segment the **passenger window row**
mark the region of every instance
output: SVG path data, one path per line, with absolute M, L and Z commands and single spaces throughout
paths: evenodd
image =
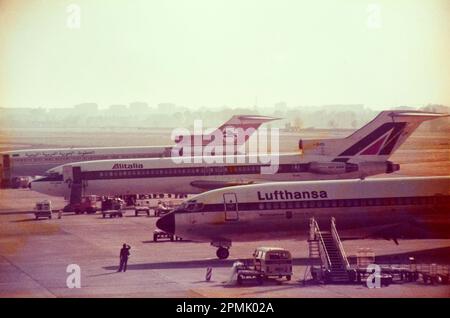
M 229 166 L 225 167 L 204 167 L 182 168 L 151 169 L 133 170 L 106 171 L 94 172 L 86 172 L 84 176 L 90 179 L 102 179 L 126 177 L 147 176 L 173 176 L 208 175 L 217 174 L 222 175 L 222 174 L 245 173 L 259 173 L 260 169 L 259 166 Z
M 118 178 L 141 177 L 154 177 L 169 176 L 214 175 L 239 174 L 258 174 L 261 170 L 261 165 L 234 165 L 230 166 L 208 167 L 173 168 L 153 169 L 136 169 L 112 171 L 105 171 L 85 172 L 84 177 L 88 179 L 101 179 Z M 278 173 L 282 173 L 303 172 L 307 171 L 307 165 L 303 164 L 283 164 L 279 166 Z
M 440 196 L 435 196 L 431 197 L 413 197 L 391 198 L 350 199 L 334 200 L 299 201 L 291 202 L 293 201 L 285 202 L 271 202 L 259 203 L 258 208 L 259 210 L 286 209 L 319 208 L 338 207 L 351 207 L 397 205 L 417 205 L 436 204 L 449 203 L 450 199 L 448 197 Z

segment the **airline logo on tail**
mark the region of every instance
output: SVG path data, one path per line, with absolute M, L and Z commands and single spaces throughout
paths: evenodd
M 227 140 L 234 140 L 234 144 L 239 145 L 244 142 L 246 142 L 253 133 L 264 123 L 279 119 L 280 118 L 275 118 L 266 116 L 252 115 L 236 115 L 217 129 L 222 132 L 224 141 Z
M 367 156 L 376 156 L 380 160 L 386 160 L 407 138 L 421 123 L 425 121 L 449 116 L 445 114 L 417 111 L 383 111 L 373 120 L 348 137 L 341 139 L 332 141 L 326 140 L 325 144 L 322 148 L 326 149 L 328 141 L 332 144 L 330 154 L 336 150 L 334 162 L 346 162 L 352 157 L 359 157 L 363 160 Z M 343 152 L 338 149 L 345 149 Z
M 400 122 L 396 123 L 395 122 L 391 123 L 386 123 L 382 125 L 365 137 L 355 144 L 348 148 L 339 155 L 339 157 L 344 156 L 369 155 L 390 155 L 393 149 L 399 138 L 403 133 L 407 123 L 405 122 Z
M 371 121 L 356 131 L 348 137 L 336 139 L 321 139 L 299 140 L 299 146 L 300 150 L 303 155 L 308 154 L 334 157 L 333 162 L 346 162 L 351 159 L 359 158 L 360 160 L 381 161 L 387 160 L 389 156 L 393 154 L 397 148 L 401 146 L 405 141 L 420 125 L 424 121 L 447 117 L 450 115 L 444 114 L 419 111 L 393 111 L 387 110 L 380 113 Z
M 254 115 L 236 115 L 231 117 L 229 120 L 213 131 L 209 133 L 205 133 L 203 130 L 203 121 L 194 121 L 194 132 L 192 133 L 183 129 L 176 129 L 182 133 L 171 133 L 176 144 L 181 144 L 189 141 L 191 145 L 199 144 L 202 147 L 208 146 L 213 141 L 217 138 L 221 138 L 223 144 L 231 142 L 235 145 L 240 146 L 247 141 L 252 134 L 263 124 L 278 119 L 273 117 Z

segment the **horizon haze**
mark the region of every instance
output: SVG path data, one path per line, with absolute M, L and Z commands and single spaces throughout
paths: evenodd
M 443 0 L 356 1 L 321 0 L 312 2 L 300 1 L 235 1 L 146 1 L 28 0 L 0 1 L 0 107 L 34 107 L 59 108 L 92 101 L 103 107 L 113 104 L 126 104 L 136 100 L 154 104 L 166 102 L 193 108 L 206 107 L 213 109 L 224 106 L 234 107 L 267 106 L 283 101 L 290 105 L 362 104 L 377 109 L 404 105 L 417 107 L 432 104 L 450 105 L 450 2 Z

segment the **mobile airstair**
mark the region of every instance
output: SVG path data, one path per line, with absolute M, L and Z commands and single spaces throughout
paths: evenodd
M 309 270 L 313 279 L 327 283 L 348 283 L 354 281 L 353 272 L 351 269 L 344 249 L 338 234 L 334 217 L 330 221 L 330 225 L 324 229 L 320 229 L 317 221 L 313 218 L 310 219 L 309 230 L 309 237 L 308 241 L 310 264 Z
M 311 218 L 309 224 L 309 237 L 308 241 L 309 253 L 309 263 L 304 276 L 304 281 L 306 284 L 308 274 L 312 276 L 313 281 L 331 284 L 360 283 L 365 283 L 369 274 L 374 271 L 368 271 L 368 264 L 375 264 L 375 256 L 372 251 L 370 258 L 367 263 L 367 255 L 363 257 L 357 256 L 357 263 L 351 266 L 348 260 L 337 230 L 335 218 L 332 216 L 329 225 L 321 223 L 321 228 L 315 219 Z M 384 278 L 386 282 L 384 286 L 388 286 L 394 279 L 402 283 L 407 282 L 415 282 L 421 279 L 424 284 L 450 284 L 450 265 L 417 263 L 413 257 L 409 257 L 409 264 L 385 263 L 379 264 L 381 285 Z

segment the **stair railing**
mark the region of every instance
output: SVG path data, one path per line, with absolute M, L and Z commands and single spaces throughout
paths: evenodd
M 338 249 L 340 253 L 339 253 L 342 260 L 347 270 L 350 269 L 350 265 L 341 241 L 336 227 L 336 222 L 334 217 L 332 217 L 331 220 L 331 233 L 334 240 L 337 244 Z
M 320 255 L 322 262 L 322 264 L 325 264 L 326 269 L 330 269 L 331 267 L 331 261 L 321 233 L 319 226 L 317 222 L 314 218 L 310 218 L 310 227 L 313 231 L 316 240 L 318 237 L 320 244 Z

